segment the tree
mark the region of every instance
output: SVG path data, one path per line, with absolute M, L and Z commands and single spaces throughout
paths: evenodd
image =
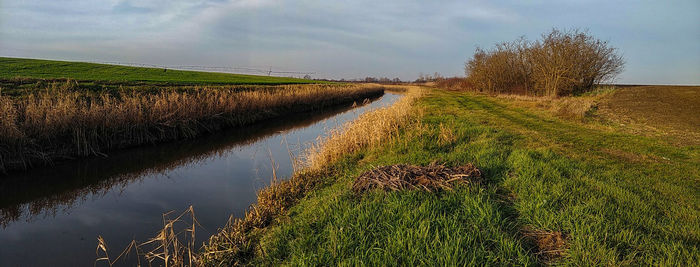
M 467 74 L 467 82 L 479 90 L 494 93 L 515 93 L 531 95 L 541 95 L 556 96 L 583 93 L 590 90 L 597 84 L 614 79 L 623 69 L 624 61 L 615 48 L 609 46 L 608 42 L 599 40 L 586 32 L 577 30 L 563 31 L 553 29 L 550 33 L 542 35 L 542 39 L 534 42 L 529 42 L 522 37 L 514 41 L 497 44 L 494 49 L 488 51 L 477 48 L 472 58 L 465 63 L 465 74 Z

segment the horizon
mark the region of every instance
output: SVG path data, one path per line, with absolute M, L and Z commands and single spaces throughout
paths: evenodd
M 313 79 L 358 79 L 366 77 L 397 77 L 405 81 L 415 80 L 420 73 L 439 73 L 444 76 L 464 76 L 463 65 L 472 55 L 476 47 L 490 48 L 497 42 L 514 40 L 521 35 L 532 41 L 551 28 L 570 29 L 575 28 L 586 29 L 599 39 L 606 40 L 620 51 L 627 63 L 624 71 L 612 84 L 660 84 L 693 85 L 700 84 L 700 44 L 700 3 L 693 1 L 679 1 L 673 4 L 650 2 L 611 3 L 600 1 L 540 2 L 536 4 L 514 2 L 498 5 L 478 1 L 467 3 L 448 1 L 438 4 L 385 2 L 381 3 L 325 3 L 305 2 L 296 6 L 286 1 L 218 1 L 186 1 L 102 1 L 98 3 L 79 1 L 52 3 L 4 1 L 0 3 L 0 56 L 83 62 L 125 62 L 168 66 L 190 65 L 268 69 L 279 71 L 314 72 Z

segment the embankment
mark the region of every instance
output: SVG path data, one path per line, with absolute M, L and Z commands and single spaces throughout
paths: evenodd
M 307 167 L 296 173 L 288 180 L 276 182 L 258 193 L 257 203 L 252 205 L 243 218 L 238 218 L 231 221 L 210 239 L 205 246 L 200 258 L 205 265 L 235 265 L 246 263 L 254 254 L 259 241 L 258 230 L 268 226 L 279 216 L 316 187 L 332 183 L 336 171 L 333 165 L 345 155 L 370 147 L 377 146 L 394 138 L 406 125 L 414 122 L 420 117 L 413 105 L 423 93 L 423 88 L 415 87 L 407 91 L 405 97 L 393 105 L 376 110 L 362 115 L 357 119 L 333 130 L 316 146 L 310 148 L 305 159 Z

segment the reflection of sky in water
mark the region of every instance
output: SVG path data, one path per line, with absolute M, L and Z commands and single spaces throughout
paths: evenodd
M 354 118 L 365 110 L 388 104 L 398 99 L 399 95 L 387 94 L 379 100 L 368 105 L 332 116 L 304 127 L 273 130 L 270 135 L 249 144 L 234 145 L 223 150 L 208 154 L 203 150 L 201 156 L 186 160 L 154 172 L 147 172 L 125 180 L 123 184 L 78 194 L 77 199 L 64 205 L 53 205 L 57 210 L 54 215 L 46 210 L 34 216 L 24 215 L 0 229 L 0 266 L 15 265 L 89 265 L 93 264 L 97 235 L 103 235 L 113 254 L 125 247 L 133 238 L 143 241 L 155 234 L 162 224 L 162 213 L 174 210 L 178 214 L 190 205 L 194 205 L 196 217 L 204 228 L 197 231 L 199 245 L 225 223 L 231 214 L 238 218 L 255 199 L 255 191 L 270 183 L 272 176 L 270 154 L 275 161 L 277 177 L 288 177 L 292 171 L 292 165 L 287 147 L 296 155 L 300 155 L 305 146 L 327 130 Z M 87 168 L 68 166 L 59 175 L 47 169 L 28 174 L 39 176 L 61 176 L 81 175 L 92 172 L 99 173 L 105 161 L 96 160 Z M 125 162 L 139 161 L 139 156 L 144 156 L 143 161 L 156 160 L 160 156 L 171 156 L 168 151 L 130 155 L 114 156 L 114 160 L 123 158 Z M 41 206 L 23 201 L 20 208 L 23 213 L 29 213 L 30 205 Z M 276 124 L 306 125 L 288 118 Z M 140 173 L 138 169 L 128 172 Z M 200 139 L 186 142 L 200 142 Z M 46 198 L 40 194 L 37 198 Z M 34 201 L 30 196 L 29 202 Z

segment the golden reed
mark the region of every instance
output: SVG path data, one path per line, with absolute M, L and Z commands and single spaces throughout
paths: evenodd
M 57 86 L 46 90 L 19 97 L 0 96 L 0 170 L 29 168 L 33 163 L 48 163 L 55 159 L 100 154 L 108 150 L 162 141 L 194 137 L 206 132 L 212 132 L 222 128 L 240 126 L 294 112 L 302 112 L 381 95 L 384 88 L 376 85 L 283 85 L 256 87 L 252 90 L 250 86 L 204 87 L 186 91 L 166 88 L 156 93 L 151 93 L 135 90 L 112 93 L 78 92 Z

